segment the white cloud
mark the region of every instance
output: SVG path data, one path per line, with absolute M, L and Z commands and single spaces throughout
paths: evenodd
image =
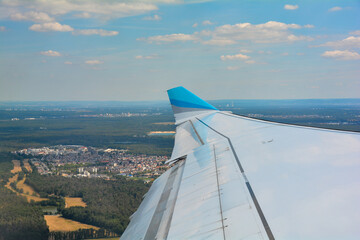
M 60 53 L 56 51 L 50 50 L 46 51 L 44 51 L 40 52 L 41 55 L 55 57 L 61 56 L 61 53 Z
M 306 24 L 305 26 L 304 24 L 304 28 L 314 28 L 315 26 L 310 24 Z
M 332 58 L 339 60 L 360 60 L 360 54 L 356 52 L 352 52 L 347 50 L 342 51 L 340 50 L 335 50 L 333 51 L 327 51 L 322 54 L 323 57 Z
M 223 61 L 230 60 L 245 60 L 250 59 L 250 57 L 246 55 L 242 54 L 238 53 L 240 54 L 232 55 L 223 55 L 219 58 Z
M 220 46 L 231 45 L 236 44 L 236 41 L 229 39 L 222 39 L 218 38 L 220 39 L 213 39 L 201 42 L 206 45 L 216 45 Z
M 15 13 L 10 15 L 11 20 L 18 21 L 30 21 L 42 23 L 43 22 L 54 22 L 55 19 L 49 16 L 47 13 L 41 12 L 29 11 L 31 12 L 21 13 Z
M 229 66 L 228 65 L 227 70 L 232 71 L 239 69 L 239 67 L 237 66 Z
M 194 28 L 196 28 L 198 25 L 198 23 L 195 23 L 191 26 Z
M 258 53 L 261 54 L 272 54 L 272 52 L 271 51 L 267 51 L 259 50 Z
M 71 65 L 74 64 L 70 61 L 65 61 L 64 64 L 69 65 Z
M 342 7 L 336 6 L 331 8 L 327 11 L 332 12 L 339 11 L 343 9 Z
M 160 21 L 162 19 L 161 16 L 155 14 L 154 16 L 150 16 L 142 18 L 145 20 L 152 21 Z
M 262 24 L 240 23 L 232 25 L 227 24 L 217 27 L 213 30 L 205 30 L 200 32 L 196 32 L 192 34 L 183 34 L 181 33 L 175 34 L 154 36 L 146 38 L 141 38 L 137 40 L 146 40 L 151 43 L 152 42 L 160 43 L 161 42 L 188 41 L 194 41 L 209 45 L 218 45 L 220 46 L 236 44 L 245 41 L 249 41 L 257 43 L 275 43 L 301 41 L 309 41 L 313 40 L 311 37 L 299 35 L 295 35 L 290 31 L 294 29 L 309 28 L 309 25 L 302 26 L 297 24 L 288 24 L 274 21 L 270 21 Z
M 350 32 L 351 35 L 360 35 L 360 30 L 358 30 Z
M 298 5 L 294 5 L 286 4 L 285 6 L 284 4 L 284 9 L 287 10 L 294 10 L 298 9 Z
M 51 23 L 47 23 L 35 24 L 31 26 L 30 27 L 29 29 L 33 31 L 44 32 L 55 31 L 66 32 L 73 31 L 74 29 L 68 25 L 63 25 L 57 22 L 53 22 Z
M 91 14 L 92 17 L 105 19 L 118 18 L 137 15 L 143 14 L 158 9 L 156 5 L 152 3 L 148 3 L 144 1 L 130 1 L 122 2 L 110 0 L 101 0 L 103 1 L 93 0 L 82 1 L 78 0 L 53 0 L 49 1 L 39 0 L 2 0 L 3 6 L 13 7 L 17 7 L 20 9 L 30 9 L 47 13 L 51 15 L 62 15 L 74 12 L 85 12 Z
M 146 39 L 142 38 L 136 39 L 139 40 L 145 40 L 149 42 L 150 43 L 154 42 L 158 43 L 162 43 L 178 41 L 194 41 L 198 39 L 193 35 L 179 33 L 179 34 L 160 35 L 156 36 L 149 37 Z
M 202 32 L 199 34 L 207 36 L 212 36 L 211 41 L 215 43 L 217 42 L 222 43 L 218 45 L 233 44 L 239 41 L 250 41 L 260 43 L 290 42 L 295 41 L 308 40 L 312 40 L 312 38 L 305 36 L 296 36 L 289 31 L 292 29 L 299 29 L 304 28 L 297 24 L 288 24 L 274 21 L 270 21 L 265 23 L 261 24 L 254 25 L 250 23 L 242 23 L 231 25 L 226 25 L 220 26 L 211 31 Z
M 111 31 L 100 29 L 85 29 L 81 30 L 75 30 L 73 33 L 73 35 L 92 35 L 109 36 L 114 36 L 118 35 L 119 32 L 115 31 Z
M 103 64 L 103 62 L 99 60 L 89 60 L 85 61 L 85 64 L 92 65 L 96 65 Z
M 339 41 L 327 42 L 323 44 L 319 45 L 320 46 L 324 46 L 338 48 L 360 48 L 360 37 L 351 36 L 347 38 Z
M 239 51 L 242 53 L 251 53 L 252 51 L 251 50 L 243 49 Z
M 206 26 L 207 25 L 211 25 L 215 24 L 211 22 L 212 21 L 206 20 L 202 22 L 202 25 Z
M 288 56 L 290 54 L 287 52 L 285 52 L 280 55 L 284 56 Z
M 0 32 L 6 31 L 6 27 L 2 26 L 0 26 Z
M 249 61 L 245 61 L 245 63 L 250 64 L 255 64 L 256 63 L 255 60 L 247 60 Z
M 92 17 L 90 13 L 86 12 L 81 12 L 83 13 L 74 14 L 74 17 L 87 19 Z
M 154 54 L 152 55 L 145 56 L 141 55 L 135 56 L 135 59 L 156 59 L 160 57 L 156 54 Z

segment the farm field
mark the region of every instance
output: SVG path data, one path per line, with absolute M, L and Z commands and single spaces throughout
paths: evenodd
M 28 172 L 32 172 L 32 169 L 28 161 L 28 159 L 27 159 L 23 160 L 23 162 L 24 166 Z
M 62 232 L 71 231 L 76 231 L 80 229 L 88 229 L 92 228 L 97 230 L 100 228 L 91 225 L 85 224 L 83 224 L 79 222 L 67 219 L 64 218 L 59 215 L 45 215 L 44 217 L 49 228 L 50 232 L 55 231 L 64 231 Z
M 65 208 L 76 207 L 76 206 L 85 207 L 87 206 L 85 202 L 81 199 L 83 198 L 69 197 L 65 197 Z
M 14 165 L 14 167 L 11 171 L 11 173 L 15 173 L 20 172 L 22 171 L 21 167 L 20 162 L 19 160 L 12 160 L 12 161 Z
M 9 178 L 7 183 L 5 187 L 19 195 L 26 197 L 27 201 L 30 202 L 32 200 L 36 202 L 47 200 L 49 200 L 46 198 L 41 198 L 38 193 L 35 192 L 32 187 L 28 186 L 25 182 L 26 178 L 26 174 L 22 180 L 18 181 L 19 174 L 17 174 Z M 13 160 L 14 168 L 10 171 L 13 173 L 17 173 L 22 172 L 21 166 L 19 160 Z M 18 189 L 22 189 L 23 193 L 21 193 L 12 188 L 10 184 L 14 182 L 16 182 L 16 188 Z M 27 168 L 24 161 L 24 163 L 25 168 L 29 171 L 32 171 L 31 167 L 28 162 L 26 162 L 28 166 Z
M 18 174 L 14 175 L 13 177 L 9 178 L 9 179 L 6 185 L 4 186 L 7 188 L 12 191 L 18 193 L 13 189 L 12 189 L 10 185 L 12 182 L 16 182 L 18 178 Z
M 26 176 L 23 176 L 25 177 L 21 180 L 17 182 L 17 188 L 23 190 L 23 193 L 19 194 L 27 198 L 28 203 L 29 202 L 32 200 L 36 202 L 47 200 L 49 199 L 45 198 L 41 198 L 38 193 L 35 192 L 32 187 L 31 187 L 26 184 L 25 185 Z

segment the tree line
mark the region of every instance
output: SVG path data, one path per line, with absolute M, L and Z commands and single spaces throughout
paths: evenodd
M 149 185 L 139 181 L 129 180 L 121 176 L 115 180 L 110 180 L 86 178 L 67 178 L 59 176 L 50 176 L 40 175 L 35 172 L 27 175 L 25 183 L 29 185 L 42 196 L 48 196 L 52 194 L 64 197 L 82 197 L 83 201 L 87 204 L 87 207 L 76 207 L 66 208 L 62 205 L 58 207 L 58 211 L 66 218 L 107 229 L 118 234 L 122 234 L 129 222 L 129 218 L 141 203 L 143 195 L 147 192 Z

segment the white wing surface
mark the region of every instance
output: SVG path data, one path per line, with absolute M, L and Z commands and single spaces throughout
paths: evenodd
M 248 118 L 220 111 L 183 88 L 179 87 L 168 91 L 177 123 L 174 151 L 169 162 L 173 166 L 155 181 L 131 220 L 121 239 L 244 239 L 248 240 L 259 239 L 309 240 L 328 239 L 360 239 L 360 134 L 356 133 L 297 126 L 275 123 Z

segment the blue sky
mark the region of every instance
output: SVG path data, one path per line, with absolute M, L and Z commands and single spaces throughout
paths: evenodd
M 33 100 L 151 100 L 166 99 L 166 90 L 181 85 L 207 99 L 282 99 L 305 98 L 360 98 L 360 1 L 266 1 L 262 0 L 222 1 L 189 1 L 165 0 L 161 1 L 69 0 L 1 0 L 0 5 L 0 101 Z

